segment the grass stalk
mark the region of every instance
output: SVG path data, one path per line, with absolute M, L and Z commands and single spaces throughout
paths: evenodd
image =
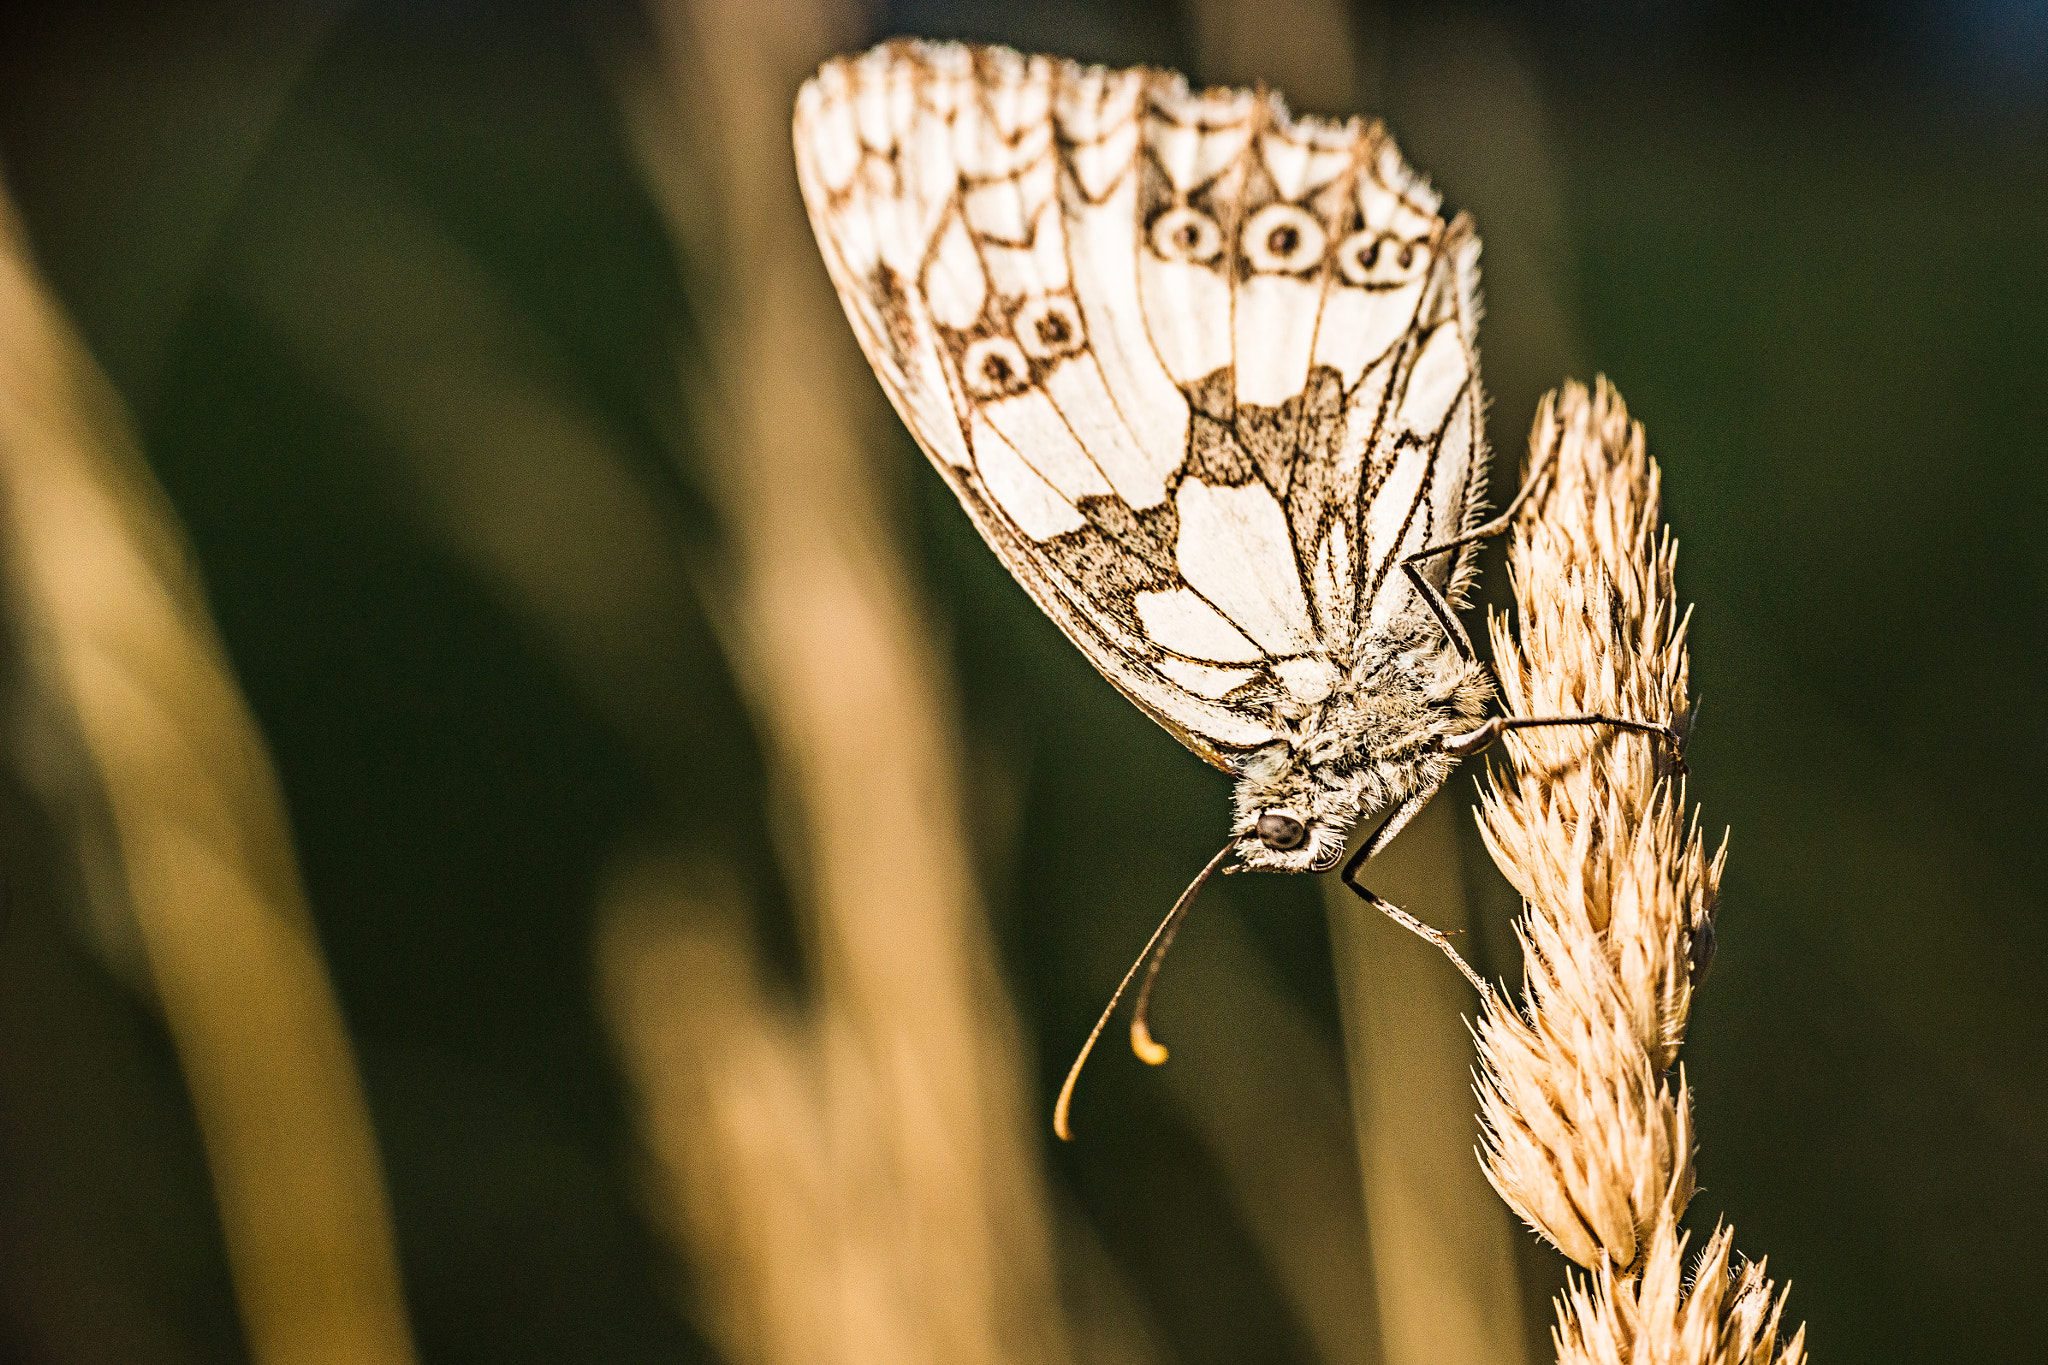
M 64 779 L 109 815 L 126 904 L 191 1097 L 213 1182 L 231 1276 L 252 1359 L 260 1365 L 401 1365 L 413 1356 L 382 1169 L 352 1050 L 304 898 L 277 778 L 213 624 L 177 518 L 138 451 L 122 405 L 36 272 L 12 205 L 0 195 L 0 518 L 8 609 L 22 640 L 31 688 L 77 734 L 88 771 Z M 85 829 L 97 812 L 67 811 Z
M 766 743 L 777 828 L 761 834 L 783 857 L 797 906 L 810 989 L 801 1001 L 777 986 L 730 910 L 739 894 L 704 865 L 649 866 L 621 879 L 600 966 L 671 1225 L 697 1273 L 703 1316 L 724 1353 L 737 1362 L 995 1362 L 1069 1358 L 1053 1255 L 1053 1209 L 1041 1175 L 1019 1039 L 975 887 L 967 839 L 960 742 L 943 654 L 912 582 L 870 449 L 885 420 L 810 239 L 788 147 L 788 117 L 800 79 L 853 38 L 851 12 L 812 0 L 783 0 L 764 9 L 677 0 L 650 7 L 661 70 L 625 76 L 628 125 L 681 256 L 703 352 L 681 369 L 725 548 L 714 593 L 741 688 Z
M 1471 1037 L 1461 1018 L 1470 1009 L 1471 989 L 1429 945 L 1392 923 L 1332 877 L 1325 890 L 1338 981 L 1383 1356 L 1388 1365 L 1509 1365 L 1529 1359 L 1512 1223 L 1466 1155 L 1471 1131 Z M 1372 863 L 1368 884 L 1399 906 L 1425 907 L 1430 921 L 1455 935 L 1470 921 L 1451 802 L 1433 801 Z
M 1733 1261 L 1731 1229 L 1714 1232 L 1687 1277 L 1680 1219 L 1695 1190 L 1692 1096 L 1677 1062 L 1696 987 L 1711 959 L 1717 894 L 1727 843 L 1709 854 L 1695 813 L 1686 812 L 1681 757 L 1662 741 L 1590 726 L 1515 731 L 1505 741 L 1510 766 L 1491 773 L 1479 818 L 1490 853 L 1526 902 L 1517 930 L 1526 958 L 1520 1001 L 1490 997 L 1477 1027 L 1484 1169 L 1497 1192 L 1527 1224 L 1591 1274 L 1560 1299 L 1555 1337 L 1561 1363 L 1802 1365 L 1805 1329 L 1779 1340 L 1784 1300 L 1758 1264 Z M 1660 527 L 1659 472 L 1619 396 L 1602 379 L 1592 391 L 1573 383 L 1541 402 L 1531 440 L 1531 468 L 1552 467 L 1551 483 L 1518 519 L 1509 553 L 1519 638 L 1504 618 L 1491 624 L 1504 705 L 1512 715 L 1599 713 L 1690 726 L 1686 624 L 1674 594 L 1675 542 Z

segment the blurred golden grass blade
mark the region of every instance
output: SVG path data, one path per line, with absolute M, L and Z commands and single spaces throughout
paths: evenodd
M 1488 18 L 1483 7 L 1435 7 L 1402 26 L 1401 61 L 1387 81 L 1393 125 L 1410 164 L 1423 168 L 1451 204 L 1474 215 L 1481 237 L 1485 316 L 1479 343 L 1486 391 L 1496 414 L 1528 411 L 1561 368 L 1575 368 L 1584 350 L 1574 300 L 1578 294 L 1566 187 L 1533 57 L 1507 26 Z
M 687 565 L 676 536 L 620 457 L 613 436 L 567 394 L 548 344 L 467 255 L 345 143 L 310 138 L 290 180 L 271 177 L 272 198 L 249 209 L 235 287 L 242 300 L 389 441 L 409 509 L 548 638 L 565 670 L 660 779 L 692 758 L 698 700 L 686 686 L 707 671 L 676 627 L 682 600 L 711 594 L 716 616 L 744 642 L 751 605 L 742 595 L 715 596 L 728 567 Z M 853 1037 L 859 1011 L 842 1007 L 822 1022 L 770 997 L 738 928 L 749 916 L 743 895 L 706 868 L 684 877 L 660 859 L 621 874 L 623 891 L 600 907 L 599 981 L 644 1111 L 647 1139 L 678 1205 L 674 1221 L 711 1292 L 703 1309 L 737 1359 L 914 1359 L 931 1345 L 895 1325 L 923 1328 L 936 1311 L 883 1303 L 913 1281 L 850 1288 L 846 1277 L 882 1255 L 847 1232 L 889 1248 L 902 1210 L 903 1153 L 866 1151 L 882 1134 L 820 1131 L 851 1116 L 811 1110 L 821 1093 L 843 1108 L 882 1086 L 871 1073 L 873 1041 Z M 959 984 L 962 967 L 904 933 L 895 992 L 914 1009 L 923 973 L 941 996 L 985 995 L 986 983 Z M 859 908 L 875 952 L 888 953 L 908 907 L 890 899 Z M 814 668 L 835 668 L 865 647 L 821 631 Z M 1014 1059 L 1001 1056 L 978 1084 L 1017 1084 Z M 767 829 L 741 856 L 770 856 L 788 840 Z M 942 1159 L 925 1179 L 941 1198 L 958 1160 Z M 998 1231 L 1043 1219 L 1035 1207 L 1024 1217 L 990 1213 Z M 940 811 L 925 836 L 947 835 Z M 870 733 L 860 722 L 838 721 L 853 736 Z M 743 447 L 713 441 L 720 460 Z
M 653 7 L 664 71 L 621 73 L 630 129 L 677 238 L 703 337 L 703 365 L 685 370 L 710 488 L 732 551 L 724 616 L 741 681 L 769 744 L 772 779 L 784 802 L 776 833 L 806 924 L 812 991 L 802 1009 L 768 999 L 749 945 L 723 930 L 618 937 L 610 973 L 623 1044 L 638 1076 L 656 1078 L 650 1059 L 703 1082 L 694 1102 L 653 1079 L 644 1094 L 652 1152 L 675 1188 L 678 1226 L 720 1301 L 707 1307 L 722 1346 L 739 1362 L 988 1362 L 1065 1357 L 1046 1206 L 1016 1037 L 972 882 L 946 668 L 910 586 L 864 439 L 885 429 L 874 391 L 825 277 L 795 186 L 787 129 L 798 82 L 850 34 L 851 13 L 803 2 L 749 7 L 677 4 Z M 677 887 L 670 901 L 715 900 Z
M 739 928 L 742 892 L 717 865 L 648 858 L 618 869 L 603 901 L 597 960 L 602 994 L 639 1102 L 643 1137 L 658 1164 L 657 1195 L 668 1203 L 669 1224 L 695 1256 L 701 1301 L 693 1306 L 733 1361 L 917 1360 L 928 1356 L 930 1344 L 898 1335 L 899 1316 L 883 1309 L 846 1322 L 833 1283 L 812 1278 L 839 1257 L 836 1232 L 876 1192 L 836 1179 L 834 1141 L 817 1090 L 834 1086 L 833 1045 L 806 1023 L 795 1001 L 775 998 Z M 896 1292 L 892 1285 L 869 1290 L 878 1297 Z
M 1200 1003 L 1159 1011 L 1175 1042 L 1172 1063 L 1158 1072 L 1214 1161 L 1249 1233 L 1323 1365 L 1376 1365 L 1383 1357 L 1372 1295 L 1374 1284 L 1342 1061 L 1264 967 L 1263 958 L 1234 913 L 1207 906 L 1201 932 L 1185 936 L 1177 947 L 1169 990 L 1173 999 Z M 1497 1217 L 1498 1205 L 1488 1198 L 1487 1211 Z
M 1169 1365 L 1170 1356 L 1160 1339 L 1160 1326 L 1146 1309 L 1125 1269 L 1112 1257 L 1097 1228 L 1072 1198 L 1055 1198 L 1063 1299 L 1067 1305 L 1072 1358 L 1076 1365 Z
M 1527 1335 L 1512 1224 L 1471 1159 L 1473 1132 L 1470 1079 L 1474 1048 L 1463 1015 L 1471 1006 L 1471 989 L 1429 946 L 1389 921 L 1332 878 L 1325 888 L 1346 1038 L 1374 1281 L 1385 1359 L 1392 1365 L 1526 1361 Z M 1451 802 L 1441 798 L 1429 804 L 1370 865 L 1368 881 L 1375 891 L 1454 935 L 1470 924 Z
M 231 1269 L 253 1359 L 265 1365 L 411 1361 L 412 1353 L 375 1142 L 345 1031 L 305 908 L 276 779 L 212 627 L 175 518 L 135 449 L 121 406 L 33 271 L 12 205 L 0 199 L 0 480 L 4 480 L 7 585 L 36 685 L 74 717 L 114 826 L 136 928 L 190 1091 L 212 1172 Z
M 76 6 L 50 12 L 51 24 L 25 44 L 39 68 L 20 94 L 35 112 L 37 131 L 17 152 L 64 165 L 59 192 L 39 196 L 40 224 L 52 251 L 87 252 L 48 261 L 52 274 L 65 281 L 67 309 L 80 330 L 91 337 L 99 365 L 137 406 L 149 407 L 159 395 L 165 359 L 231 208 L 276 129 L 279 117 L 348 7 L 334 0 L 289 5 L 169 3 L 123 7 L 117 23 Z M 35 171 L 23 164 L 21 182 L 27 188 Z
M 1481 810 L 1487 847 L 1528 906 L 1517 926 L 1527 963 L 1520 1008 L 1490 996 L 1478 1029 L 1485 1171 L 1510 1207 L 1595 1277 L 1559 1304 L 1561 1360 L 1800 1365 L 1804 1330 L 1779 1349 L 1776 1329 L 1783 1304 L 1758 1265 L 1729 1283 L 1730 1234 L 1711 1238 L 1695 1283 L 1683 1282 L 1678 1220 L 1695 1191 L 1689 1090 L 1676 1064 L 1698 974 L 1711 952 L 1716 897 L 1726 846 L 1709 857 L 1695 817 L 1688 820 L 1677 757 L 1664 742 L 1589 726 L 1516 731 L 1506 738 L 1511 774 L 1494 773 Z M 1659 473 L 1618 395 L 1602 380 L 1593 393 L 1573 383 L 1540 404 L 1531 441 L 1531 467 L 1554 469 L 1547 491 L 1520 515 L 1509 552 L 1520 639 L 1503 619 L 1492 624 L 1505 708 L 1522 717 L 1592 713 L 1663 723 L 1684 734 L 1690 719 L 1685 623 L 1674 590 L 1676 545 L 1660 529 Z
M 699 594 L 674 532 L 620 455 L 615 436 L 567 395 L 562 360 L 526 316 L 500 295 L 483 269 L 395 186 L 339 138 L 302 134 L 289 178 L 275 173 L 244 212 L 232 286 L 254 314 L 286 341 L 310 373 L 373 423 L 393 458 L 387 473 L 423 529 L 471 566 L 483 583 L 546 636 L 567 676 L 640 755 L 649 776 L 660 781 L 693 759 L 694 682 L 708 671 L 679 627 L 683 604 Z
M 1199 69 L 1190 74 L 1205 84 L 1248 86 L 1262 84 L 1281 93 L 1295 112 L 1341 115 L 1352 112 L 1359 94 L 1354 31 L 1364 17 L 1339 0 L 1274 0 L 1267 4 L 1247 5 L 1238 0 L 1196 0 L 1189 7 Z

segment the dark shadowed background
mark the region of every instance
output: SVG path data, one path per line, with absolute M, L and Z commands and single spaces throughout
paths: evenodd
M 471 489 L 549 487 L 494 463 L 534 419 L 522 382 L 604 449 L 645 524 L 688 570 L 716 582 L 729 547 L 727 445 L 679 416 L 718 360 L 720 253 L 678 242 L 621 95 L 659 26 L 627 3 L 177 3 L 14 10 L 0 31 L 0 166 L 43 272 L 116 387 L 195 550 L 218 626 L 280 775 L 309 897 L 375 1123 L 416 1349 L 423 1362 L 720 1360 L 706 1269 L 649 1208 L 645 1138 L 595 968 L 601 904 L 622 852 L 676 837 L 737 868 L 762 954 L 799 998 L 808 987 L 763 736 L 715 592 L 678 593 L 646 642 L 597 639 L 612 671 L 655 660 L 602 703 L 524 592 L 462 538 Z M 1684 1054 L 1698 1109 L 1701 1225 L 1723 1214 L 1782 1283 L 1820 1361 L 2031 1358 L 2048 1327 L 2048 991 L 2048 535 L 2048 9 L 2019 0 L 1567 3 L 1368 7 L 1343 14 L 1354 52 L 1327 112 L 1375 112 L 1487 242 L 1484 359 L 1500 483 L 1544 388 L 1603 371 L 1647 424 L 1694 616 L 1692 794 L 1732 837 L 1716 964 Z M 1227 785 L 1108 689 L 1012 584 L 893 423 L 868 442 L 957 709 L 973 864 L 1022 1041 L 1024 1103 L 1047 1181 L 1066 1301 L 1111 1293 L 1134 1360 L 1297 1362 L 1330 1354 L 1171 1072 L 1237 1018 L 1168 969 L 1159 1009 L 1177 1058 L 1160 1074 L 1108 1052 L 1084 1093 L 1083 1141 L 1058 1147 L 1041 1119 L 1105 987 L 1216 839 Z M 247 1357 L 204 1153 L 172 1046 L 146 989 L 75 910 L 65 847 L 28 782 L 10 776 L 1 814 L 10 898 L 0 948 L 0 1355 L 25 1361 L 230 1361 Z M 1241 81 L 1227 26 L 1166 3 L 933 3 L 845 11 L 846 47 L 898 33 L 965 38 Z M 1341 1028 L 1321 899 L 1310 883 L 1243 878 L 1197 920 L 1333 1055 Z M 475 534 L 572 577 L 581 554 L 540 492 Z M 1512 975 L 1511 895 L 1467 834 L 1477 960 Z M 1522 1257 L 1536 1355 L 1559 1263 Z M 1235 1117 L 1284 1132 L 1295 1116 L 1275 1109 Z M 442 389 L 473 360 L 492 383 Z

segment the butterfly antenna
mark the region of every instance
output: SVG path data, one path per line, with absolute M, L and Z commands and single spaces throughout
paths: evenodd
M 1152 1066 L 1166 1061 L 1168 1050 L 1153 1040 L 1145 1023 L 1145 1014 L 1158 968 L 1201 888 L 1235 849 L 1238 838 L 1234 834 L 1203 868 L 1165 916 L 1118 985 L 1068 1072 L 1056 1102 L 1053 1118 L 1054 1133 L 1063 1141 L 1071 1140 L 1069 1117 L 1073 1094 L 1082 1069 L 1120 1001 L 1141 968 L 1150 963 L 1131 1028 L 1133 1052 Z

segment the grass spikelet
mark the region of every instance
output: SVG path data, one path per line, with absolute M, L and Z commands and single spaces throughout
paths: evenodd
M 381 1159 L 347 1027 L 306 901 L 279 779 L 215 625 L 178 516 L 145 460 L 126 408 L 33 261 L 27 231 L 4 185 L 0 185 L 0 634 L 23 658 L 4 703 L 11 745 L 36 735 L 48 754 L 43 772 L 53 822 L 80 857 L 104 868 L 94 911 L 111 959 L 131 944 L 177 1056 L 204 1150 L 249 1360 L 259 1365 L 338 1361 L 407 1365 L 415 1360 Z M 35 1107 L 13 1090 L 1 1105 L 14 1125 Z M 88 1355 L 128 1359 L 114 1335 Z M 14 907 L 0 891 L 0 925 Z
M 1527 903 L 1517 929 L 1526 960 L 1520 1004 L 1490 998 L 1477 1028 L 1484 1170 L 1497 1191 L 1531 1227 L 1592 1274 L 1559 1303 L 1558 1354 L 1562 1362 L 1802 1362 L 1803 1332 L 1777 1346 L 1782 1300 L 1757 1264 L 1729 1276 L 1732 1233 L 1716 1231 L 1690 1284 L 1681 1276 L 1679 1219 L 1694 1193 L 1692 1099 L 1677 1061 L 1696 988 L 1711 958 L 1718 886 L 1727 844 L 1709 854 L 1696 818 L 1685 811 L 1682 761 L 1666 743 L 1601 727 L 1551 727 L 1512 732 L 1505 740 L 1512 770 L 1493 774 L 1481 800 L 1480 827 L 1491 854 Z M 1548 485 L 1516 524 L 1509 557 L 1520 639 L 1501 618 L 1491 624 L 1504 704 L 1516 716 L 1605 713 L 1688 728 L 1686 625 L 1673 588 L 1676 546 L 1660 526 L 1659 472 L 1618 395 L 1601 379 L 1593 392 L 1573 383 L 1542 401 L 1531 438 L 1531 468 L 1548 469 Z
M 1774 1293 L 1763 1262 L 1740 1261 L 1732 1251 L 1732 1229 L 1717 1227 L 1688 1278 L 1683 1271 L 1686 1237 L 1669 1221 L 1657 1226 L 1641 1276 L 1624 1278 L 1607 1266 L 1596 1271 L 1590 1284 L 1574 1284 L 1559 1305 L 1559 1325 L 1552 1331 L 1560 1365 L 1618 1365 L 1622 1362 L 1710 1362 L 1714 1365 L 1801 1365 L 1805 1357 L 1803 1324 L 1780 1346 L 1779 1335 L 1786 1293 Z

